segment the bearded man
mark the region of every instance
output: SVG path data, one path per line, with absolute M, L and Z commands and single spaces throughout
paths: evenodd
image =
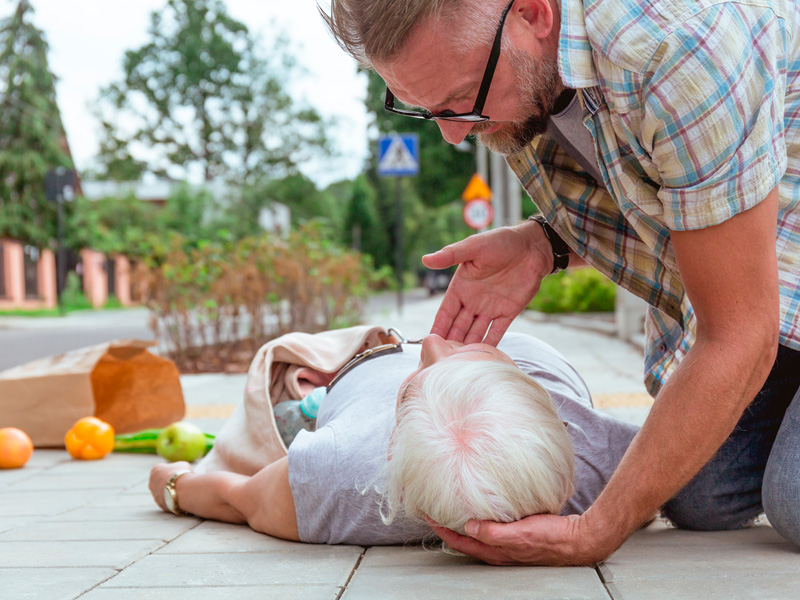
M 508 524 L 469 522 L 466 537 L 441 528 L 436 532 L 453 548 L 495 564 L 588 564 L 607 557 L 659 507 L 676 525 L 696 529 L 743 528 L 763 511 L 782 536 L 800 546 L 800 88 L 800 8 L 793 1 L 707 0 L 333 0 L 325 21 L 341 46 L 364 65 L 374 68 L 387 82 L 386 110 L 437 122 L 446 141 L 457 144 L 470 134 L 506 158 L 544 218 L 474 236 L 423 258 L 430 269 L 460 265 L 431 331 L 450 340 L 496 344 L 550 273 L 583 260 L 649 303 L 645 380 L 656 401 L 649 416 L 603 493 L 583 515 L 573 517 L 533 516 Z

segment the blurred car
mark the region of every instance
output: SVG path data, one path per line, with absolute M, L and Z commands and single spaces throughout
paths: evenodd
M 421 276 L 422 284 L 428 291 L 430 296 L 437 293 L 446 291 L 455 272 L 455 268 L 449 268 L 440 270 L 424 269 Z

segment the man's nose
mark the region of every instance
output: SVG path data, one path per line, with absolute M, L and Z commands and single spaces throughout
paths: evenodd
M 461 143 L 470 132 L 472 128 L 472 124 L 453 121 L 438 120 L 437 123 L 444 139 L 449 143 L 455 145 Z
M 423 338 L 421 358 L 424 367 L 427 367 L 453 354 L 454 350 L 453 346 L 436 334 L 431 334 Z

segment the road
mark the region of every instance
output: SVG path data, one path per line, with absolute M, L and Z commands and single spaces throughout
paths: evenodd
M 154 336 L 147 326 L 148 313 L 144 308 L 123 310 L 83 311 L 72 313 L 64 317 L 40 317 L 34 318 L 0 317 L 0 371 L 37 359 L 62 353 L 79 348 L 119 339 L 136 339 L 153 340 Z M 374 295 L 368 299 L 366 309 L 368 315 L 379 314 L 396 309 L 396 293 L 389 292 Z M 429 297 L 425 289 L 414 289 L 404 293 L 404 303 L 407 308 Z

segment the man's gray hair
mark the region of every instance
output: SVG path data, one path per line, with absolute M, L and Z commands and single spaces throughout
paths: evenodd
M 443 361 L 433 365 L 420 378 L 409 385 L 406 397 L 398 408 L 397 423 L 391 438 L 381 511 L 384 522 L 388 524 L 400 513 L 411 519 L 422 519 L 426 515 L 441 525 L 462 533 L 468 519 L 511 522 L 532 514 L 549 513 L 558 514 L 573 492 L 574 454 L 570 438 L 548 394 L 536 381 L 516 367 L 502 361 Z
M 454 33 L 454 51 L 465 51 L 480 45 L 488 45 L 497 26 L 500 13 L 500 1 L 474 0 L 331 0 L 330 12 L 326 13 L 318 4 L 318 9 L 328 28 L 337 43 L 363 66 L 371 68 L 373 62 L 385 62 L 396 58 L 401 52 L 418 25 L 430 19 L 440 22 L 448 32 Z

